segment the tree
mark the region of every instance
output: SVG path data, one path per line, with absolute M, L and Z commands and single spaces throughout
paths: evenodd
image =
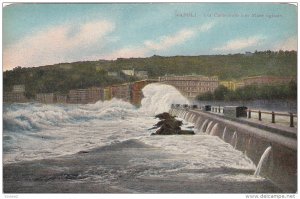
M 288 94 L 289 98 L 293 99 L 297 99 L 297 84 L 295 80 L 291 80 L 289 83 L 288 88 L 288 92 L 289 92 Z
M 235 96 L 237 99 L 238 100 L 246 101 L 249 100 L 257 99 L 257 88 L 259 88 L 255 85 L 249 85 L 244 87 L 238 88 L 235 92 Z
M 214 98 L 214 96 L 212 92 L 208 91 L 209 92 L 206 92 L 197 96 L 196 98 L 200 101 L 202 100 L 205 101 L 213 100 Z
M 221 85 L 214 91 L 213 96 L 214 94 L 214 99 L 217 100 L 224 100 L 226 95 L 229 93 L 229 89 L 223 85 Z

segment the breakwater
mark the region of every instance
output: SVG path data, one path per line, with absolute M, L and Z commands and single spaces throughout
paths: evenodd
M 232 119 L 223 115 L 219 115 L 198 109 L 191 109 L 179 107 L 172 107 L 169 112 L 174 116 L 177 116 L 189 122 L 193 123 L 196 130 L 196 132 L 209 134 L 212 136 L 217 136 L 221 139 L 230 144 L 237 150 L 244 152 L 244 154 L 250 158 L 257 167 L 255 174 L 268 178 L 284 192 L 291 192 L 293 193 L 297 191 L 297 138 L 292 136 L 284 136 L 291 132 L 283 132 L 277 133 L 280 131 L 285 131 L 281 129 L 273 132 L 272 129 L 265 129 L 261 126 L 250 125 L 240 122 L 238 118 Z

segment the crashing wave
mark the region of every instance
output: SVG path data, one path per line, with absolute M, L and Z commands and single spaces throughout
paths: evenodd
M 115 98 L 109 101 L 99 101 L 94 104 L 78 105 L 71 104 L 67 105 L 53 105 L 34 103 L 20 105 L 18 104 L 5 105 L 4 118 L 4 130 L 13 131 L 20 131 L 24 130 L 29 131 L 45 129 L 53 127 L 59 127 L 61 126 L 94 120 L 112 120 L 135 115 L 149 115 L 149 116 L 168 111 L 172 103 L 189 103 L 187 99 L 181 95 L 177 89 L 169 85 L 156 84 L 149 84 L 142 90 L 144 97 L 141 103 L 142 105 L 140 109 L 138 109 L 128 102 Z

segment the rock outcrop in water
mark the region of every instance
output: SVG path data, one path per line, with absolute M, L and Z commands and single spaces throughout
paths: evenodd
M 159 118 L 161 120 L 151 129 L 155 128 L 153 129 L 159 128 L 156 132 L 151 134 L 152 135 L 193 135 L 195 134 L 194 131 L 190 130 L 181 130 L 182 121 L 177 120 L 172 116 L 168 113 L 164 112 L 155 116 L 155 118 Z

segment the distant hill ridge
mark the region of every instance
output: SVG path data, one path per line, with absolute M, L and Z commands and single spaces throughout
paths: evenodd
M 209 76 L 218 76 L 220 80 L 229 80 L 234 79 L 238 80 L 244 77 L 262 75 L 287 76 L 296 76 L 297 72 L 297 51 L 281 51 L 277 52 L 267 51 L 250 53 L 243 54 L 184 56 L 165 57 L 156 55 L 146 58 L 120 58 L 116 60 L 83 61 L 81 62 L 65 63 L 29 68 L 18 67 L 13 70 L 4 72 L 3 77 L 4 91 L 8 91 L 16 84 L 25 84 L 27 97 L 33 98 L 36 92 L 54 92 L 67 93 L 69 89 L 84 88 L 95 86 L 104 86 L 131 81 L 138 80 L 134 77 L 123 76 L 119 77 L 112 77 L 107 75 L 107 71 L 120 71 L 124 69 L 131 69 L 148 71 L 149 78 L 156 78 L 167 74 L 180 75 L 188 75 L 193 74 Z

